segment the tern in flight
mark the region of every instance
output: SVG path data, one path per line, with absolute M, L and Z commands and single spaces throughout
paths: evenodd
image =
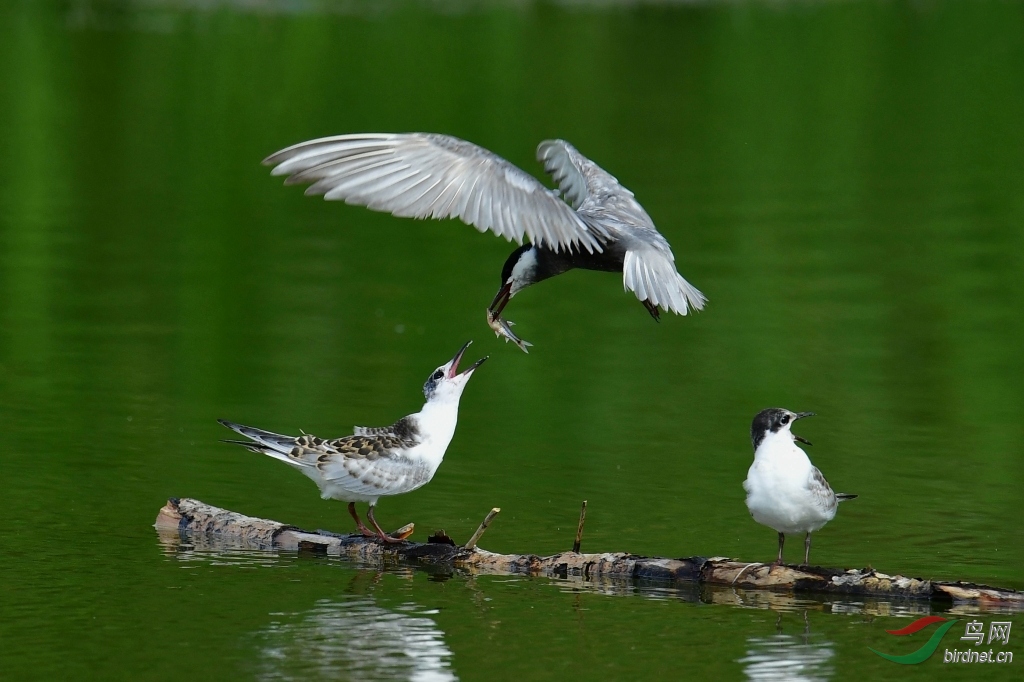
M 458 218 L 482 232 L 489 231 L 524 245 L 511 252 L 502 269 L 501 286 L 487 311 L 487 322 L 496 334 L 516 343 L 525 352 L 530 344 L 517 337 L 500 313 L 512 297 L 532 284 L 576 268 L 622 273 L 625 290 L 633 291 L 655 320 L 659 319 L 659 308 L 681 315 L 703 308 L 707 298 L 678 273 L 672 248 L 634 196 L 612 176 L 561 139 L 540 142 L 536 156 L 559 187 L 554 191 L 505 159 L 473 143 L 447 135 L 423 133 L 365 134 L 329 136 L 297 144 L 271 155 L 263 161 L 275 176 L 287 176 L 285 185 L 311 183 L 306 192 L 404 218 Z

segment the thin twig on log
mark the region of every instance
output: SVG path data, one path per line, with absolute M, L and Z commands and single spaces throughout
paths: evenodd
M 1006 613 L 1024 612 L 1024 592 L 964 582 L 935 581 L 884 574 L 871 568 L 847 570 L 813 566 L 800 566 L 739 562 L 724 557 L 654 558 L 625 553 L 586 554 L 566 552 L 550 556 L 496 554 L 474 547 L 498 509 L 492 510 L 466 547 L 437 543 L 409 543 L 387 544 L 374 537 L 307 532 L 279 522 L 251 517 L 208 505 L 195 499 L 171 499 L 159 512 L 155 525 L 164 543 L 170 550 L 184 542 L 199 545 L 267 550 L 312 552 L 344 557 L 371 564 L 400 560 L 480 574 L 522 574 L 563 578 L 574 576 L 590 581 L 658 581 L 671 584 L 720 586 L 729 594 L 737 594 L 739 590 L 781 590 L 794 593 L 816 593 L 841 597 L 864 596 L 885 599 L 911 599 L 954 604 Z
M 471 537 L 464 547 L 467 550 L 473 550 L 485 531 L 487 529 L 494 518 L 500 512 L 500 508 L 493 508 L 486 516 L 480 525 Z
M 578 554 L 580 550 L 582 535 L 583 532 L 587 505 L 587 501 L 583 500 L 582 506 L 579 519 L 577 532 L 573 546 L 573 552 Z

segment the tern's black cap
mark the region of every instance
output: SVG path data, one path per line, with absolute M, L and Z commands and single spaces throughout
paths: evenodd
M 775 432 L 797 420 L 806 417 L 815 415 L 811 412 L 796 413 L 783 408 L 766 408 L 758 413 L 753 420 L 751 426 L 751 440 L 755 452 L 767 433 Z M 807 442 L 801 439 L 802 442 Z

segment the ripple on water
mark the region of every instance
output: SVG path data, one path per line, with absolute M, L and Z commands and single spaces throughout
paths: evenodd
M 312 609 L 272 622 L 256 634 L 258 650 L 257 677 L 261 680 L 299 680 L 313 676 L 330 679 L 375 680 L 414 680 L 420 682 L 441 682 L 458 679 L 451 669 L 452 652 L 444 642 L 444 633 L 428 615 L 436 613 L 414 604 L 403 604 L 394 611 L 380 607 L 369 597 L 354 597 L 349 599 L 318 601 Z
M 767 637 L 748 637 L 747 642 L 747 651 L 745 656 L 737 661 L 743 665 L 746 676 L 751 680 L 768 681 L 780 680 L 793 681 L 827 680 L 835 673 L 831 662 L 835 654 L 833 642 L 827 641 L 812 641 L 813 636 L 806 632 L 799 636 L 780 634 Z

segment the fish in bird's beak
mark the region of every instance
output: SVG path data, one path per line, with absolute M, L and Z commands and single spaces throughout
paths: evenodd
M 502 318 L 490 309 L 487 309 L 487 321 L 488 325 L 498 338 L 504 337 L 506 342 L 511 341 L 526 353 L 529 353 L 528 347 L 534 345 L 520 338 L 512 331 L 511 327 L 514 323 Z
M 461 373 L 458 372 L 458 365 L 467 349 L 471 345 L 472 341 L 468 341 L 458 352 L 449 363 L 448 375 L 447 379 L 453 379 L 459 376 L 467 376 L 488 359 L 488 355 L 480 359 Z
M 800 413 L 795 413 L 793 418 L 793 422 L 803 418 L 808 417 L 816 416 L 816 414 L 812 412 L 802 412 Z M 811 442 L 795 434 L 791 429 L 791 433 L 794 439 L 809 446 L 813 445 Z
M 511 341 L 525 352 L 529 353 L 528 349 L 532 344 L 523 340 L 512 331 L 513 322 L 504 319 L 499 315 L 511 299 L 512 287 L 512 279 L 510 278 L 500 288 L 487 311 L 487 324 L 495 333 L 498 338 L 504 337 L 506 342 Z

